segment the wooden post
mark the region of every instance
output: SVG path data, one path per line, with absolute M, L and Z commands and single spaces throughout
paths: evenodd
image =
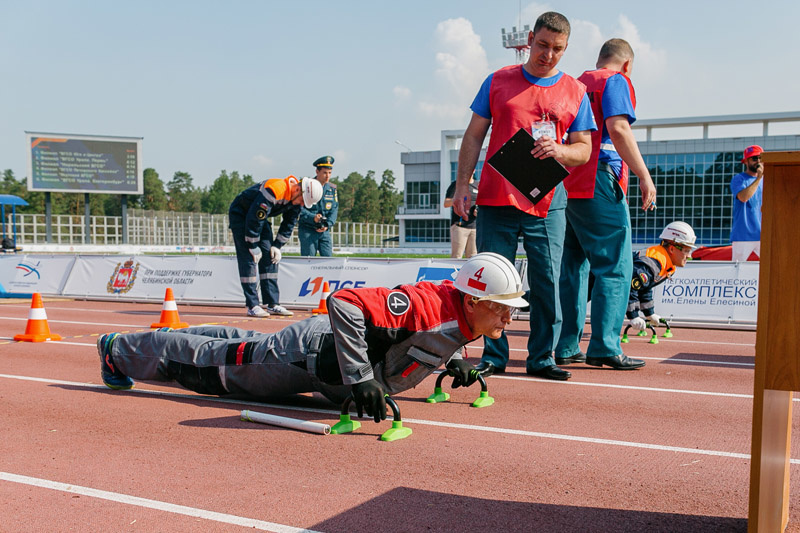
M 797 274 L 795 244 L 800 241 L 800 226 L 795 218 L 800 203 L 800 152 L 771 152 L 762 154 L 764 165 L 761 247 L 757 326 L 749 509 L 748 532 L 784 532 L 788 521 L 790 452 L 792 413 L 792 391 L 800 391 L 800 330 L 798 322 L 800 315 L 800 278 Z

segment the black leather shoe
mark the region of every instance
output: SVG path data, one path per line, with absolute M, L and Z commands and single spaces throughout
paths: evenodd
M 488 377 L 494 374 L 500 374 L 505 372 L 505 369 L 497 367 L 492 363 L 488 361 L 481 361 L 475 368 L 484 378 Z
M 554 365 L 553 365 L 533 371 L 531 370 L 527 370 L 527 374 L 538 377 L 554 380 L 560 380 L 564 381 L 569 379 L 571 377 L 571 373 L 565 370 L 561 369 Z
M 579 352 L 569 357 L 562 358 L 560 357 L 555 357 L 555 361 L 557 365 L 568 365 L 572 363 L 581 363 L 586 362 L 586 356 L 583 352 Z
M 608 366 L 616 370 L 630 370 L 643 367 L 646 363 L 642 360 L 629 358 L 623 354 L 612 357 L 597 358 L 589 357 L 586 358 L 586 364 L 599 367 Z

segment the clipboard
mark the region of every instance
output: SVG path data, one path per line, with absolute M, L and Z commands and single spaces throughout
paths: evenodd
M 534 204 L 538 202 L 570 174 L 565 167 L 554 158 L 538 159 L 531 154 L 535 141 L 527 130 L 521 128 L 491 156 L 487 162 Z

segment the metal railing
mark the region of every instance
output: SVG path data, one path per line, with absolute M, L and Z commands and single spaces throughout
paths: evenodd
M 129 245 L 206 246 L 233 246 L 232 236 L 228 226 L 228 216 L 222 214 L 182 213 L 129 209 L 127 219 Z M 378 224 L 370 223 L 338 222 L 332 229 L 333 247 L 376 247 L 389 248 L 398 246 L 399 226 L 395 224 Z M 47 237 L 46 218 L 44 214 L 17 214 L 14 221 L 11 214 L 7 215 L 6 226 L 7 234 L 15 221 L 17 228 L 17 244 L 48 244 Z M 53 244 L 84 244 L 85 229 L 84 216 L 72 215 L 53 215 L 51 226 Z M 89 244 L 100 245 L 123 245 L 122 226 L 122 217 L 102 216 L 91 216 Z M 300 246 L 296 230 L 292 235 L 289 245 Z

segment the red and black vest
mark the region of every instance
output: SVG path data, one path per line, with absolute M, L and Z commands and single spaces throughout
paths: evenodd
M 604 68 L 585 72 L 577 79 L 586 86 L 587 92 L 598 129 L 591 133 L 592 150 L 590 159 L 586 164 L 571 168 L 571 172 L 564 182 L 569 198 L 592 198 L 594 194 L 598 161 L 605 117 L 603 113 L 602 104 L 603 95 L 607 81 L 612 75 L 621 74 L 627 82 L 629 87 L 632 106 L 636 108 L 636 101 L 634 89 L 630 79 L 620 72 Z M 618 180 L 623 192 L 627 194 L 628 180 L 628 166 L 622 161 L 622 170 Z
M 533 85 L 524 75 L 522 65 L 512 65 L 498 70 L 493 74 L 490 90 L 490 109 L 492 117 L 492 131 L 486 155 L 486 161 L 510 138 L 522 127 L 530 132 L 533 124 L 540 121 L 551 121 L 555 123 L 559 144 L 578 113 L 585 91 L 584 85 L 565 73 L 553 86 L 545 87 Z M 553 190 L 535 205 L 531 202 L 489 164 L 484 164 L 481 176 L 477 204 L 492 206 L 512 206 L 525 212 L 542 218 L 546 217 L 553 195 Z

